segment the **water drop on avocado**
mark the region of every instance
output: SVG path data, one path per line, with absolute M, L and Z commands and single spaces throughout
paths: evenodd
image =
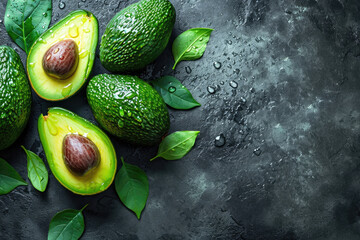
M 69 35 L 73 38 L 77 38 L 79 35 L 78 27 L 74 24 L 72 24 L 69 29 Z
M 72 89 L 72 83 L 70 83 L 63 88 L 61 93 L 63 97 L 64 96 L 65 97 L 69 95 Z

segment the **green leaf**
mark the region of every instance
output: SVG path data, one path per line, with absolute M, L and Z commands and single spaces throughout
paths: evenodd
M 10 192 L 18 186 L 23 185 L 27 185 L 27 184 L 13 167 L 4 160 L 5 159 L 0 158 L 0 195 L 6 194 Z
M 84 222 L 84 218 L 82 212 L 87 206 L 86 204 L 81 210 L 68 209 L 57 213 L 52 219 L 49 226 L 48 240 L 76 240 L 80 238 L 84 231 L 85 227 Z
M 201 105 L 194 99 L 188 89 L 184 88 L 186 87 L 181 84 L 181 82 L 174 77 L 170 76 L 165 76 L 161 78 L 151 82 L 156 90 L 157 90 L 164 100 L 167 105 L 176 109 L 182 109 L 184 110 L 193 108 Z
M 43 32 L 47 30 L 51 20 L 52 8 L 52 0 L 8 0 L 6 8 L 4 20 L 4 24 L 9 35 L 17 45 L 21 48 L 28 54 L 32 45 Z
M 26 150 L 24 146 L 21 146 L 24 150 L 27 156 L 27 161 L 28 177 L 34 187 L 35 188 L 41 192 L 44 192 L 46 188 L 48 181 L 48 172 L 44 163 L 42 159 L 34 153 L 32 151 Z
M 173 133 L 164 138 L 164 139 L 160 144 L 157 156 L 156 156 L 149 161 L 152 161 L 159 157 L 161 157 L 167 160 L 176 160 L 180 159 L 186 155 L 192 148 L 194 146 L 197 135 L 201 132 L 198 131 L 180 131 Z
M 212 31 L 214 29 L 204 28 L 194 28 L 186 31 L 181 34 L 175 39 L 173 43 L 172 50 L 175 61 L 173 68 L 174 69 L 179 62 L 185 60 L 196 60 L 200 58 L 204 53 Z
M 123 158 L 121 158 L 123 165 L 121 169 L 118 172 L 115 179 L 115 185 L 116 191 L 120 199 L 124 205 L 135 213 L 138 219 L 140 219 L 141 213 L 145 206 L 149 193 L 149 184 L 148 179 L 145 172 L 137 166 L 129 164 L 124 162 Z

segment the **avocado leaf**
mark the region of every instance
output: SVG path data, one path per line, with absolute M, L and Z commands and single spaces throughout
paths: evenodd
M 26 150 L 24 146 L 21 146 L 24 150 L 27 156 L 27 161 L 28 177 L 30 180 L 32 184 L 38 191 L 43 192 L 44 192 L 47 186 L 48 180 L 48 172 L 44 163 L 42 159 L 32 151 Z
M 195 100 L 188 89 L 183 86 L 179 80 L 174 77 L 170 76 L 164 76 L 164 77 L 154 80 L 151 82 L 154 87 L 162 97 L 167 105 L 173 108 L 185 110 L 193 108 L 201 105 Z
M 174 69 L 179 62 L 185 60 L 196 60 L 202 57 L 204 53 L 212 31 L 214 29 L 204 28 L 194 28 L 186 31 L 181 34 L 175 39 L 173 43 L 172 50 L 175 61 L 173 68 Z
M 152 161 L 159 157 L 161 157 L 167 160 L 177 160 L 182 158 L 183 157 L 191 150 L 195 143 L 197 136 L 200 132 L 198 131 L 180 131 L 173 133 L 164 138 L 162 142 L 160 144 L 157 156 L 156 156 L 149 161 Z
M 4 20 L 4 24 L 9 35 L 17 45 L 21 48 L 28 54 L 32 45 L 44 31 L 46 31 L 49 25 L 51 20 L 52 10 L 52 0 L 8 0 L 6 8 Z
M 49 226 L 48 240 L 76 240 L 80 238 L 83 233 L 85 228 L 84 219 L 82 212 L 87 206 L 86 204 L 81 210 L 67 209 L 57 213 L 52 219 Z
M 27 185 L 27 183 L 22 178 L 19 174 L 11 165 L 7 163 L 4 159 L 0 158 L 0 195 L 2 195 L 6 194 L 10 192 L 18 186 L 23 185 Z
M 120 199 L 124 205 L 135 213 L 138 219 L 140 219 L 141 213 L 145 206 L 149 193 L 149 184 L 148 179 L 145 172 L 137 166 L 125 163 L 123 158 L 121 158 L 123 164 L 122 168 L 118 172 L 115 179 L 115 185 L 116 191 Z

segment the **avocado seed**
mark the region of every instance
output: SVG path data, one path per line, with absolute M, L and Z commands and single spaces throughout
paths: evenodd
M 79 53 L 78 47 L 75 41 L 71 39 L 67 39 L 60 41 L 50 47 L 46 52 L 43 58 L 42 64 L 43 68 L 47 75 L 59 79 L 63 80 L 68 78 L 73 75 L 77 68 L 79 60 Z
M 86 137 L 76 134 L 68 134 L 64 137 L 63 144 L 63 158 L 66 165 L 72 172 L 78 175 L 84 175 L 87 171 L 99 165 L 100 160 L 100 154 L 98 149 L 96 145 L 91 140 Z

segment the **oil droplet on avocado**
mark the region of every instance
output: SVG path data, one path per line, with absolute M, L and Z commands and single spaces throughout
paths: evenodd
M 64 96 L 65 97 L 69 95 L 72 89 L 72 83 L 70 83 L 63 88 L 61 93 L 63 97 Z
M 89 53 L 89 51 L 85 50 L 84 50 L 80 52 L 79 57 L 82 59 L 86 57 Z
M 79 36 L 79 32 L 78 27 L 74 24 L 72 24 L 69 29 L 69 35 L 73 38 L 77 38 Z
M 58 130 L 54 125 L 53 121 L 48 118 L 47 117 L 46 123 L 49 131 L 51 135 L 56 136 L 58 134 Z

